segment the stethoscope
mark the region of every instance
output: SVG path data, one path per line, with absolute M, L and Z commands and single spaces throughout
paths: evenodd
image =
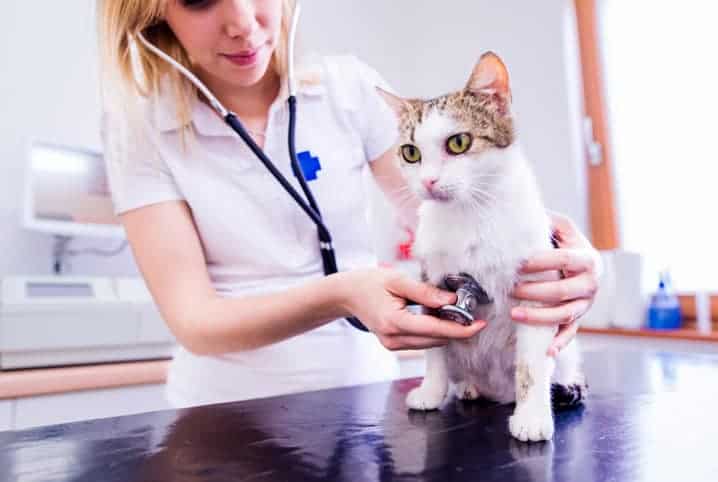
M 301 10 L 300 4 L 297 3 L 293 13 L 288 42 L 288 60 L 287 79 L 289 86 L 289 96 L 288 100 L 289 114 L 288 147 L 292 170 L 300 185 L 306 197 L 306 201 L 287 180 L 276 167 L 261 148 L 256 144 L 239 119 L 234 113 L 226 109 L 222 104 L 202 82 L 191 72 L 177 61 L 147 40 L 141 33 L 137 33 L 137 37 L 146 47 L 175 68 L 197 87 L 208 100 L 211 106 L 240 137 L 286 191 L 317 226 L 320 250 L 325 276 L 338 272 L 336 257 L 330 232 L 324 223 L 319 208 L 310 188 L 307 183 L 297 158 L 295 146 L 296 128 L 296 86 L 294 82 L 294 48 L 296 31 Z M 354 327 L 365 332 L 369 331 L 355 316 L 345 318 Z

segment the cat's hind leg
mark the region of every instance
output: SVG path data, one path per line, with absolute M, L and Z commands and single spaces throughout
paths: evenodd
M 461 381 L 455 384 L 455 392 L 457 397 L 461 400 L 468 400 L 466 401 L 477 400 L 480 396 L 480 391 L 476 385 L 468 381 Z
M 426 352 L 426 372 L 423 380 L 420 386 L 410 391 L 406 399 L 406 404 L 410 409 L 419 410 L 434 410 L 439 408 L 446 396 L 449 385 L 448 369 L 445 349 L 444 347 L 430 348 Z
M 556 369 L 553 378 L 551 389 L 552 406 L 555 411 L 570 409 L 582 404 L 587 396 L 588 387 L 583 373 L 581 368 L 580 349 L 578 340 L 574 339 L 565 347 L 561 351 L 556 358 Z

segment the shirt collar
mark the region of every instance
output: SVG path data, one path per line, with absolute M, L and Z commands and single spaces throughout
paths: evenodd
M 165 76 L 161 79 L 159 92 L 154 98 L 154 110 L 155 124 L 159 131 L 164 133 L 179 130 L 188 124 L 182 123 L 177 114 L 178 99 L 171 85 L 169 76 Z M 210 106 L 196 97 L 190 104 L 190 118 L 189 122 L 193 124 L 199 134 L 209 136 L 221 136 L 234 133 Z M 326 87 L 319 77 L 312 82 L 303 82 L 299 84 L 297 96 L 303 99 L 322 98 L 326 92 Z M 285 108 L 288 97 L 288 88 L 286 80 L 282 80 L 279 94 L 270 107 L 270 115 L 281 109 Z

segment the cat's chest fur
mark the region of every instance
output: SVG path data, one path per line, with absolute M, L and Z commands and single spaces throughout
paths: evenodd
M 464 272 L 472 275 L 492 298 L 499 296 L 513 283 L 517 267 L 521 261 L 520 255 L 515 250 L 508 250 L 506 244 L 509 240 L 495 231 L 492 226 L 482 226 L 483 223 L 464 212 L 448 210 L 436 205 L 429 204 L 423 206 L 415 244 L 415 250 L 423 265 L 424 271 L 430 283 L 440 285 L 446 274 Z
M 495 302 L 498 311 L 505 307 L 512 289 L 519 278 L 518 271 L 523 261 L 550 246 L 550 230 L 547 216 L 542 208 L 540 198 L 536 198 L 533 203 L 527 202 L 525 208 L 515 205 L 509 209 L 493 208 L 491 213 L 484 216 L 480 213 L 448 208 L 438 203 L 424 203 L 420 210 L 420 222 L 416 233 L 415 252 L 420 260 L 428 282 L 438 286 L 447 274 L 464 272 L 473 276 Z
M 434 202 L 423 203 L 420 209 L 420 222 L 416 233 L 415 252 L 422 263 L 423 273 L 429 283 L 440 286 L 446 274 L 467 273 L 474 277 L 494 302 L 481 308 L 477 316 L 488 322 L 487 327 L 471 340 L 451 342 L 446 349 L 450 379 L 454 382 L 469 381 L 480 387 L 483 395 L 503 403 L 514 400 L 515 326 L 510 317 L 510 310 L 519 302 L 510 296 L 517 281 L 532 278 L 518 275 L 521 263 L 538 252 L 550 248 L 550 230 L 549 221 L 537 190 L 530 180 L 507 198 L 484 209 L 464 210 Z

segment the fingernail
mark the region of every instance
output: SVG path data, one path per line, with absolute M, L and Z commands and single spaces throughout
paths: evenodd
M 527 315 L 524 309 L 520 308 L 516 308 L 512 309 L 511 314 L 512 318 L 517 321 L 524 321 L 527 319 Z
M 558 353 L 558 349 L 555 347 L 553 346 L 549 348 L 548 352 L 548 356 L 554 358 L 556 357 Z
M 454 299 L 454 295 L 453 293 L 443 292 L 444 291 L 440 292 L 439 293 L 436 297 L 437 302 L 443 304 L 449 304 L 453 303 Z

